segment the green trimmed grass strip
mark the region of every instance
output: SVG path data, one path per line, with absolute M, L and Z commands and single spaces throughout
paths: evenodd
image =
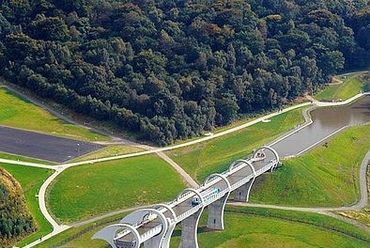
M 117 214 L 103 219 L 90 224 L 88 224 L 78 227 L 74 227 L 65 231 L 38 245 L 35 247 L 37 248 L 62 247 L 60 246 L 77 247 L 87 247 L 91 248 L 100 247 L 106 247 L 106 242 L 101 240 L 92 240 L 91 238 L 94 234 L 96 232 L 100 229 L 106 226 L 114 223 L 118 223 L 127 213 Z
M 250 247 L 261 248 L 289 248 L 304 247 L 349 248 L 369 247 L 370 241 L 368 233 L 356 227 L 327 216 L 310 213 L 268 209 L 228 207 L 225 213 L 225 230 L 217 232 L 213 231 L 209 231 L 206 227 L 206 214 L 202 217 L 198 231 L 198 238 L 199 246 L 203 248 L 246 248 Z M 181 231 L 176 231 L 174 236 L 171 241 L 171 247 L 178 247 Z
M 24 193 L 28 208 L 33 217 L 37 224 L 38 228 L 36 232 L 27 237 L 16 245 L 22 246 L 35 240 L 47 234 L 52 231 L 52 228 L 42 214 L 39 208 L 37 195 L 42 184 L 52 173 L 50 170 L 30 167 L 20 166 L 18 165 L 0 164 L 0 167 L 8 171 L 19 182 L 22 187 Z
M 252 152 L 252 150 L 272 141 L 284 133 L 292 129 L 298 125 L 304 123 L 304 118 L 302 114 L 302 109 L 300 108 L 277 116 L 271 119 L 271 122 L 264 123 L 262 122 L 246 128 L 234 133 L 188 147 L 182 148 L 167 152 L 169 156 L 186 170 L 191 176 L 201 182 L 205 177 L 214 172 L 220 172 L 226 170 L 232 161 L 244 157 Z
M 249 208 L 227 207 L 225 214 L 225 230 L 219 231 L 210 231 L 205 228 L 206 224 L 207 212 L 202 215 L 198 231 L 198 238 L 200 247 L 205 248 L 223 247 L 240 248 L 246 247 L 264 248 L 317 247 L 340 248 L 357 248 L 368 247 L 370 241 L 368 233 L 356 227 L 336 219 L 327 216 L 311 213 L 258 208 Z M 60 247 L 78 247 L 101 248 L 108 247 L 104 241 L 91 239 L 94 233 L 106 226 L 110 224 L 116 223 L 126 214 L 120 214 L 80 227 L 70 229 L 43 243 L 36 248 Z M 171 247 L 175 248 L 178 247 L 181 233 L 179 227 L 175 231 L 171 241 Z
M 0 158 L 3 159 L 18 161 L 27 162 L 38 163 L 46 165 L 52 165 L 56 163 L 54 162 L 48 161 L 35 159 L 33 158 L 8 153 L 0 152 Z
M 142 149 L 137 147 L 126 145 L 112 145 L 105 147 L 97 151 L 92 152 L 83 156 L 77 158 L 72 161 L 72 162 L 76 162 L 89 160 L 107 157 L 122 155 L 132 153 L 143 151 L 145 151 Z
M 155 155 L 143 156 L 106 162 L 98 164 L 74 167 L 66 170 L 57 178 L 55 183 L 50 187 L 50 191 L 48 197 L 48 202 L 51 212 L 59 219 L 63 222 L 71 222 L 97 215 L 114 210 L 122 209 L 156 203 L 172 199 L 185 187 L 180 177 L 172 167 Z
M 3 87 L 0 87 L 0 125 L 28 130 L 36 131 L 53 135 L 65 137 L 74 139 L 92 141 L 101 140 L 109 140 L 109 138 L 85 128 L 64 122 L 46 111 L 27 100 L 22 98 Z
M 257 183 L 252 190 L 251 197 L 251 202 L 282 205 L 290 205 L 306 207 L 327 207 L 353 205 L 358 199 L 359 191 L 358 178 L 360 165 L 365 155 L 370 149 L 370 125 L 349 128 L 328 141 L 326 146 L 322 145 L 299 157 L 284 161 L 282 167 L 272 174 L 267 174 L 257 179 Z
M 317 94 L 315 96 L 316 99 L 320 101 L 333 101 L 346 100 L 360 93 L 365 90 L 366 86 L 366 82 L 365 82 L 360 78 L 360 74 L 355 73 L 348 76 L 341 84 L 329 85 Z

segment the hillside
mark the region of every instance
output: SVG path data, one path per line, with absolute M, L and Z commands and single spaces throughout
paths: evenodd
M 21 187 L 17 181 L 5 170 L 0 168 L 0 247 L 10 247 L 18 240 L 19 240 L 26 235 L 35 231 L 36 227 L 34 222 L 27 208 Z
M 200 134 L 204 131 L 230 123 L 241 115 L 276 108 L 307 92 L 313 91 L 329 81 L 331 76 L 343 70 L 369 66 L 370 8 L 366 0 L 351 1 L 341 0 L 220 0 L 216 1 L 204 0 L 157 0 L 45 0 L 41 1 L 25 0 L 9 0 L 0 2 L 0 72 L 7 80 L 30 89 L 40 96 L 62 103 L 74 111 L 102 120 L 109 120 L 121 128 L 137 134 L 138 138 L 149 140 L 162 145 L 181 139 Z

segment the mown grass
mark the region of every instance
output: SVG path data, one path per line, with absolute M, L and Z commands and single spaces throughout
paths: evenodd
M 82 140 L 94 141 L 99 140 L 108 140 L 109 138 L 85 128 L 71 124 L 65 122 L 52 115 L 48 112 L 30 102 L 11 92 L 4 87 L 0 87 L 0 125 L 3 125 L 11 127 L 24 129 L 46 133 L 59 136 Z
M 88 160 L 102 158 L 106 157 L 122 155 L 137 152 L 143 151 L 143 149 L 137 147 L 126 145 L 112 145 L 105 147 L 97 151 L 92 152 L 83 156 L 77 158 L 72 161 L 75 162 L 84 161 Z
M 370 227 L 370 200 L 368 199 L 367 207 L 366 205 L 365 208 L 359 211 L 343 211 L 345 212 L 340 211 L 339 214 L 348 218 L 356 220 Z M 368 167 L 367 174 L 367 183 L 368 193 L 370 196 L 370 167 Z
M 317 214 L 268 209 L 251 208 L 227 207 L 225 215 L 225 230 L 216 232 L 210 231 L 205 228 L 207 215 L 205 211 L 201 219 L 198 231 L 198 238 L 200 247 L 204 248 L 225 247 L 229 248 L 238 247 L 272 248 L 281 247 L 287 248 L 294 247 L 326 247 L 330 248 L 353 247 L 368 247 L 370 240 L 368 233 L 356 227 L 333 218 Z M 64 247 L 79 247 L 102 248 L 107 246 L 104 241 L 90 239 L 94 233 L 107 225 L 115 223 L 125 215 L 121 214 L 97 222 L 80 227 L 71 229 L 37 246 L 38 248 L 63 246 Z M 177 229 L 174 234 L 171 241 L 171 247 L 177 248 L 180 240 L 181 231 Z
M 344 247 L 349 248 L 368 247 L 370 240 L 367 233 L 363 231 L 329 217 L 314 214 L 291 212 L 277 210 L 238 208 L 227 208 L 225 223 L 226 227 L 224 231 L 218 232 L 209 232 L 204 228 L 200 228 L 198 236 L 199 246 L 203 248 L 212 248 L 216 247 L 221 248 L 246 248 L 250 247 L 263 248 L 317 247 L 333 247 L 337 248 Z M 180 239 L 176 237 L 172 239 L 171 247 L 177 247 Z M 205 219 L 204 217 L 201 226 L 205 227 Z
M 0 152 L 0 157 L 1 159 L 5 159 L 19 161 L 27 162 L 40 163 L 46 165 L 51 165 L 56 163 L 54 162 L 42 160 L 40 160 L 33 158 L 27 157 L 14 154 L 7 153 L 3 152 Z
M 128 212 L 125 213 L 117 214 L 86 225 L 71 228 L 36 246 L 38 248 L 61 247 L 61 246 L 74 247 L 87 247 L 91 248 L 102 247 L 107 247 L 106 242 L 101 240 L 92 240 L 91 237 L 98 231 L 102 228 L 106 226 L 114 223 L 118 223 Z
M 328 141 L 326 145 L 322 145 L 299 157 L 284 161 L 282 167 L 274 173 L 264 175 L 257 179 L 257 183 L 252 190 L 251 197 L 252 202 L 283 205 L 306 206 L 337 206 L 352 205 L 358 200 L 359 190 L 359 168 L 364 157 L 370 148 L 370 125 L 353 127 L 344 131 Z
M 8 171 L 20 184 L 24 193 L 27 205 L 29 210 L 37 224 L 38 228 L 36 232 L 32 234 L 17 244 L 18 246 L 22 246 L 43 236 L 52 231 L 52 228 L 45 218 L 43 216 L 39 208 L 37 195 L 40 188 L 42 184 L 52 173 L 50 170 L 14 165 L 5 164 L 1 163 L 0 167 Z
M 304 118 L 302 114 L 302 109 L 298 109 L 282 114 L 271 119 L 271 122 L 265 123 L 262 122 L 226 136 L 219 137 L 209 141 L 167 152 L 169 156 L 186 170 L 191 176 L 201 182 L 205 177 L 214 172 L 219 172 L 227 169 L 231 162 L 239 158 L 244 157 L 250 153 L 255 149 L 275 139 L 279 136 L 304 122 Z
M 361 74 L 357 73 L 356 73 L 348 75 L 345 79 L 344 79 L 342 84 L 339 84 L 329 85 L 315 95 L 315 99 L 322 101 L 334 101 L 345 100 L 350 98 L 356 95 L 365 90 L 365 83 L 360 77 Z
M 172 199 L 184 188 L 184 184 L 178 174 L 164 161 L 154 155 L 147 155 L 138 157 L 106 162 L 98 164 L 74 167 L 67 170 L 60 175 L 50 190 L 48 198 L 48 203 L 51 211 L 57 218 L 63 222 L 68 222 L 75 221 L 114 210 L 156 203 Z

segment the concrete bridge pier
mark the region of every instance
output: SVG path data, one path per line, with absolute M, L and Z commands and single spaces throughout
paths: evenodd
M 250 192 L 252 187 L 255 180 L 255 178 L 254 178 L 247 183 L 243 185 L 237 189 L 235 190 L 234 201 L 241 202 L 248 202 L 249 200 Z
M 154 237 L 148 240 L 143 243 L 144 247 L 145 248 L 161 247 L 162 240 L 162 236 L 160 235 L 155 237 Z
M 169 223 L 168 229 L 164 237 L 163 238 L 162 243 L 160 247 L 161 248 L 170 248 L 170 241 L 174 230 L 176 226 L 176 223 L 171 223 L 170 225 Z
M 224 228 L 224 211 L 225 207 L 229 194 L 226 194 L 221 198 L 208 206 L 208 219 L 207 226 L 209 229 L 218 230 L 223 230 Z
M 203 208 L 202 208 L 198 210 L 198 211 L 182 221 L 181 224 L 182 228 L 181 232 L 181 240 L 179 248 L 199 248 L 197 238 L 197 229 L 199 220 L 201 215 L 203 211 Z

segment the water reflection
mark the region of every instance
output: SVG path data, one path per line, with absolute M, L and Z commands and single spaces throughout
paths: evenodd
M 281 157 L 285 157 L 295 155 L 314 145 L 316 143 L 322 140 L 346 126 L 352 126 L 370 122 L 370 96 L 366 96 L 349 105 L 341 106 L 319 108 L 311 112 L 313 123 L 310 125 L 295 133 L 289 137 L 271 146 L 278 152 Z

